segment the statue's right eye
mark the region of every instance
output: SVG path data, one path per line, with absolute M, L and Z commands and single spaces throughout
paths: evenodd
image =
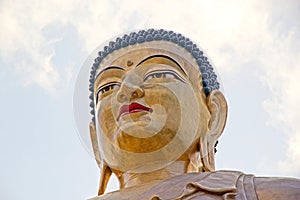
M 105 96 L 107 95 L 105 94 L 110 94 L 113 90 L 119 87 L 120 87 L 121 83 L 117 82 L 111 82 L 106 84 L 105 84 L 98 89 L 97 91 L 96 98 L 96 102 Z
M 152 79 L 163 79 L 161 80 L 168 79 L 175 79 L 180 81 L 185 82 L 184 80 L 179 74 L 172 70 L 156 70 L 152 71 L 146 74 L 144 79 L 143 81 L 145 82 Z

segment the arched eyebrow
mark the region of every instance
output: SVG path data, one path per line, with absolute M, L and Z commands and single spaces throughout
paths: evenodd
M 122 67 L 118 66 L 108 66 L 106 67 L 99 72 L 95 78 L 95 81 L 97 79 L 99 75 L 103 73 L 103 72 L 111 69 L 115 69 L 126 70 Z
M 187 74 L 179 64 L 177 61 L 170 57 L 165 55 L 153 55 L 144 59 L 139 63 L 138 63 L 136 67 L 137 67 L 145 62 L 150 59 L 154 58 L 158 58 L 160 57 L 165 58 L 173 62 L 180 68 L 183 73 L 187 76 Z

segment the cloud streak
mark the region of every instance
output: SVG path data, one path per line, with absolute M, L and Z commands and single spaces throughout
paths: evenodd
M 1 31 L 0 44 L 0 57 L 7 66 L 15 69 L 16 73 L 20 75 L 23 86 L 33 85 L 37 85 L 50 93 L 54 93 L 61 89 L 65 79 L 70 77 L 70 74 L 64 73 L 60 73 L 64 70 L 60 70 L 58 66 L 53 63 L 53 57 L 55 57 L 55 45 L 60 42 L 62 38 L 47 38 L 43 33 L 43 29 L 50 23 L 56 20 L 62 13 L 55 15 L 54 8 L 58 6 L 54 4 L 48 6 L 37 1 L 32 1 L 25 5 L 20 3 L 8 1 L 2 3 L 0 15 L 2 27 L 4 31 Z M 64 66 L 65 68 L 69 66 Z

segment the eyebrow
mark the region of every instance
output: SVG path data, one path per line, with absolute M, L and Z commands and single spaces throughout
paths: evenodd
M 142 60 L 142 61 L 138 63 L 136 67 L 140 66 L 143 63 L 148 60 L 156 57 L 160 57 L 165 58 L 175 63 L 186 76 L 187 76 L 186 72 L 183 69 L 179 64 L 177 61 L 170 57 L 165 55 L 152 55 L 154 56 L 150 56 Z M 112 69 L 119 69 L 125 71 L 125 68 L 124 68 L 120 66 L 107 66 L 98 73 L 94 80 L 96 80 L 99 76 L 101 74 L 105 71 Z
M 165 55 L 154 55 L 149 57 L 148 57 L 141 61 L 136 67 L 137 67 L 146 61 L 153 58 L 160 57 L 165 58 L 175 63 L 186 76 L 187 76 L 186 72 L 184 71 L 182 67 L 181 67 L 177 61 L 170 57 Z
M 122 67 L 118 66 L 108 66 L 106 67 L 99 72 L 95 78 L 95 81 L 97 79 L 99 75 L 103 73 L 103 72 L 111 69 L 115 69 L 126 70 Z

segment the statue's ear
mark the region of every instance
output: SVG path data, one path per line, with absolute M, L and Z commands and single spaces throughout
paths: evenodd
M 203 135 L 200 139 L 200 144 L 202 161 L 204 166 L 203 166 L 205 171 L 214 171 L 215 168 L 214 161 L 215 145 L 218 139 L 222 133 L 226 123 L 227 115 L 227 103 L 225 98 L 221 92 L 217 90 L 213 90 L 207 97 L 207 105 L 210 112 L 211 116 L 208 126 L 208 133 Z
M 98 195 L 104 194 L 105 191 L 109 180 L 112 173 L 111 169 L 109 168 L 103 160 L 101 160 L 97 137 L 95 123 L 92 121 L 89 126 L 90 131 L 90 135 L 92 143 L 94 154 L 97 164 L 100 170 L 100 182 L 98 191 Z
M 226 123 L 228 109 L 226 100 L 223 94 L 218 90 L 214 90 L 209 94 L 207 98 L 207 102 L 208 108 L 211 114 L 211 118 L 209 124 L 209 136 L 216 141 L 220 136 L 222 133 Z
M 95 123 L 92 120 L 89 125 L 90 137 L 92 143 L 93 151 L 95 158 L 96 161 L 98 166 L 100 167 L 101 160 L 100 155 L 100 153 L 98 145 L 98 141 L 96 131 Z

